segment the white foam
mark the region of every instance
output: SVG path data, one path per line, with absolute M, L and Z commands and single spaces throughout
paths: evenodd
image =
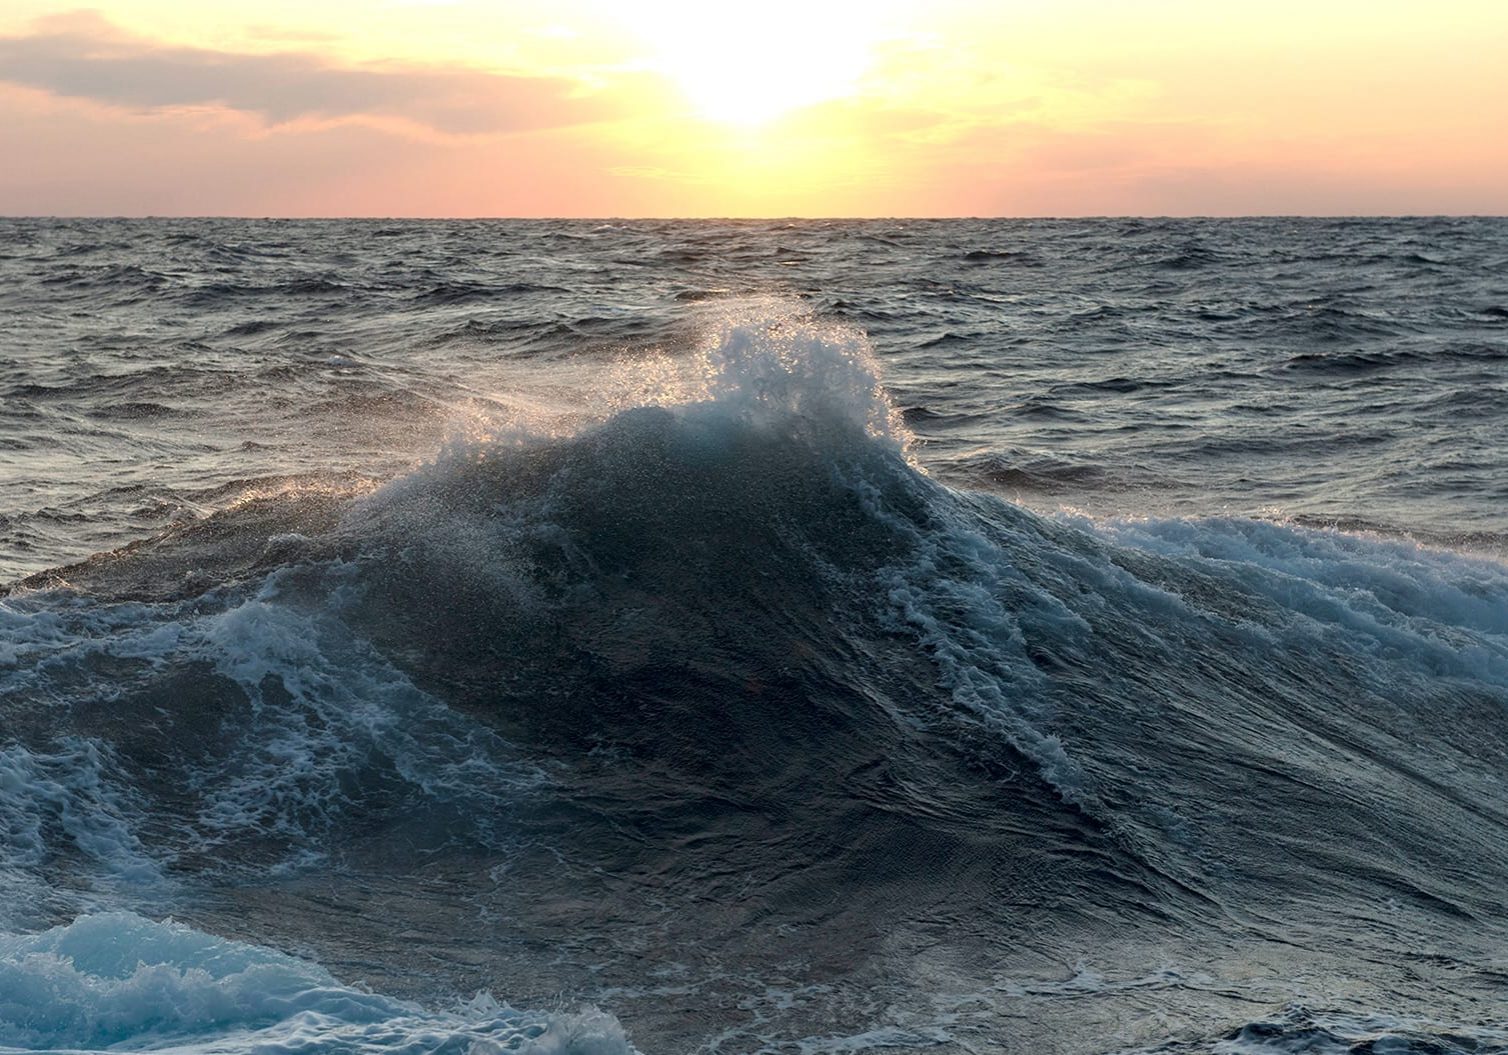
M 1499 687 L 1508 686 L 1508 566 L 1489 559 L 1426 547 L 1402 540 L 1254 520 L 1225 518 L 1073 520 L 1076 524 L 1118 544 L 1197 562 L 1263 597 L 1290 614 L 1290 629 L 1379 662 L 1373 669 L 1382 685 L 1394 685 L 1399 676 L 1459 678 Z
M 54 661 L 74 662 L 97 655 L 140 660 L 149 664 L 161 663 L 178 645 L 181 626 L 173 620 L 162 620 L 159 606 L 137 603 L 99 604 L 86 597 L 61 591 L 0 599 L 0 691 L 18 692 L 36 683 Z
M 246 749 L 229 769 L 199 773 L 194 781 L 204 796 L 204 830 L 228 834 L 257 829 L 302 838 L 334 820 L 346 805 L 352 780 L 386 780 L 407 787 L 429 802 L 447 802 L 484 829 L 501 809 L 545 781 L 544 774 L 484 726 L 463 718 L 420 689 L 344 625 L 334 604 L 307 612 L 280 601 L 281 575 L 273 574 L 252 599 L 198 621 L 191 646 L 249 694 L 256 712 Z M 267 696 L 269 678 L 282 692 Z
M 179 850 L 204 850 L 246 835 L 272 835 L 291 841 L 290 860 L 307 861 L 357 795 L 371 792 L 379 801 L 420 803 L 469 828 L 469 836 L 496 846 L 504 838 L 505 808 L 546 781 L 541 771 L 485 726 L 458 714 L 421 690 L 346 627 L 340 616 L 338 568 L 323 602 L 305 606 L 282 602 L 283 573 L 275 573 L 249 598 L 209 597 L 181 604 L 93 603 L 63 593 L 0 604 L 12 669 L 0 669 L 0 686 L 35 708 L 68 708 L 69 694 L 52 691 L 49 680 L 101 658 L 137 660 L 145 678 L 166 665 L 202 664 L 238 684 L 252 704 L 249 719 L 232 714 L 224 729 L 237 743 L 206 745 L 195 768 L 178 776 L 201 804 L 197 821 L 172 847 L 155 838 L 150 852 L 143 846 L 142 794 L 101 744 L 82 737 L 0 742 L 0 891 L 33 889 L 52 861 L 65 859 L 98 891 L 161 876 Z M 116 667 L 98 693 L 118 692 L 133 675 Z M 75 907 L 98 903 L 76 891 Z
M 87 875 L 97 892 L 154 889 L 164 882 L 159 862 L 148 854 L 136 834 L 140 814 L 113 774 L 114 765 L 107 750 L 91 740 L 72 736 L 51 752 L 31 751 L 16 742 L 0 747 L 0 925 L 18 925 L 61 897 L 48 879 L 62 857 L 72 880 Z
M 51 753 L 33 752 L 15 743 L 0 749 L 0 840 L 6 845 L 8 858 L 40 863 L 48 850 L 41 828 L 50 820 L 57 822 L 82 853 L 97 860 L 117 863 L 125 875 L 146 870 L 139 853 L 139 846 L 124 819 L 127 812 L 120 793 L 106 777 L 106 751 L 93 741 L 76 737 L 65 740 L 58 751 Z
M 0 1052 L 121 1050 L 195 1053 L 254 1052 L 258 1055 L 386 1052 L 490 1055 L 507 1051 L 538 1055 L 625 1055 L 633 1051 L 616 1019 L 592 1009 L 561 1015 L 516 1011 L 483 994 L 465 1006 L 440 1012 L 339 982 L 320 966 L 259 946 L 225 940 L 171 921 L 157 922 L 132 914 L 115 912 L 81 917 L 70 924 L 35 934 L 0 934 Z
M 693 362 L 699 372 L 706 399 L 747 418 L 786 425 L 792 417 L 813 421 L 842 422 L 859 427 L 876 439 L 903 448 L 911 439 L 881 383 L 873 348 L 865 334 L 857 329 L 818 321 L 781 302 L 758 302 L 728 310 L 699 346 Z
M 1081 618 L 1027 579 L 1012 554 L 977 532 L 965 516 L 938 503 L 939 523 L 928 530 L 890 512 L 875 494 L 867 501 L 872 515 L 885 519 L 913 541 L 910 558 L 881 572 L 895 627 L 911 633 L 939 668 L 940 682 L 962 715 L 969 715 L 999 735 L 1036 764 L 1041 775 L 1065 802 L 1091 808 L 1096 798 L 1092 781 L 1049 727 L 1052 716 L 1045 677 L 1027 655 L 1022 616 L 1028 614 L 1038 623 L 1058 626 L 1065 634 L 1088 630 Z

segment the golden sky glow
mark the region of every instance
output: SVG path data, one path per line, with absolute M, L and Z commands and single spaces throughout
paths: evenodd
M 102 0 L 86 8 L 34 0 L 6 0 L 0 21 L 0 213 L 314 215 L 959 215 L 1508 213 L 1508 4 L 1500 0 L 1214 3 L 1204 0 L 937 0 L 750 0 L 721 4 L 650 0 L 227 0 L 192 6 L 177 0 Z

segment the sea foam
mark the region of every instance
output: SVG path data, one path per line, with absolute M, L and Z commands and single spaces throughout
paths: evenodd
M 169 920 L 158 922 L 128 913 L 110 912 L 87 916 L 41 933 L 0 935 L 0 1051 L 170 1051 L 184 1054 L 256 1051 L 259 1055 L 386 1052 L 485 1055 L 507 1051 L 535 1055 L 625 1055 L 633 1050 L 616 1020 L 591 1008 L 572 1015 L 517 1011 L 485 995 L 450 1010 L 434 1010 L 342 983 L 315 964 L 264 947 L 226 940 Z

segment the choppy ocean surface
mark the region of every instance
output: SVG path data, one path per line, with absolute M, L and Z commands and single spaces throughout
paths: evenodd
M 682 222 L 0 221 L 0 926 L 0 1051 L 584 1053 L 668 1052 L 1474 1053 L 1508 1050 L 1508 219 L 1415 220 Z

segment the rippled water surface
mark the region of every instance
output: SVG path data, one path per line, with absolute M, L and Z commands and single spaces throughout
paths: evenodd
M 366 222 L 0 220 L 0 882 L 0 1051 L 671 1052 L 1508 1052 L 1508 220 L 1234 220 L 1230 221 Z
M 1047 508 L 1068 505 L 1095 512 L 1257 515 L 1389 530 L 1501 551 L 1508 522 L 1502 437 L 1508 392 L 1508 220 L 1251 220 L 1224 221 L 508 222 L 0 221 L 1 382 L 0 574 L 35 572 L 234 500 L 248 488 L 298 473 L 382 479 L 432 452 L 459 419 L 518 412 L 521 402 L 591 412 L 600 406 L 604 360 L 683 346 L 723 301 L 757 294 L 796 298 L 818 315 L 866 330 L 926 465 L 941 477 Z

